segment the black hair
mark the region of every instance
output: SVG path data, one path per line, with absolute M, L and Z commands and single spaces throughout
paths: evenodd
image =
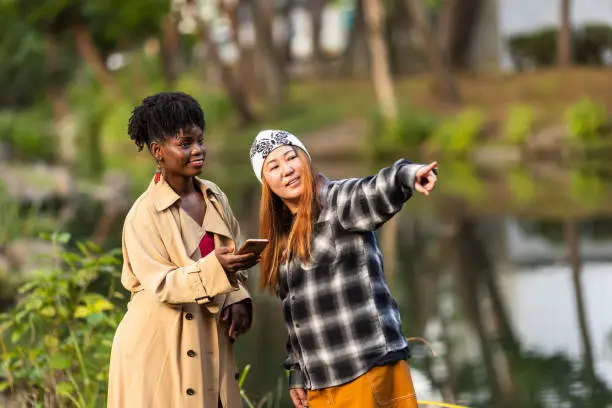
M 128 134 L 141 151 L 145 145 L 150 149 L 151 143 L 155 141 L 163 141 L 166 137 L 175 135 L 192 126 L 197 126 L 204 130 L 205 126 L 204 114 L 200 105 L 192 96 L 181 92 L 162 92 L 144 98 L 141 104 L 134 108 L 128 123 Z

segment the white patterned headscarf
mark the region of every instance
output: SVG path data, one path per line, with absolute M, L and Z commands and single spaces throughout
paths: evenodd
M 299 147 L 305 152 L 310 160 L 310 156 L 303 143 L 294 135 L 286 131 L 280 130 L 263 130 L 256 136 L 250 151 L 250 157 L 253 169 L 258 180 L 262 183 L 262 171 L 264 162 L 267 156 L 274 150 L 279 147 L 287 145 Z

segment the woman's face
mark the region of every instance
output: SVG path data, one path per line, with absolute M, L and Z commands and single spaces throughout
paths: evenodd
M 181 131 L 175 136 L 166 138 L 163 143 L 153 142 L 150 147 L 153 155 L 160 163 L 166 175 L 174 174 L 187 177 L 191 177 L 199 175 L 203 166 L 206 155 L 206 149 L 203 143 L 203 130 L 197 126 L 191 126 Z
M 272 191 L 283 200 L 288 201 L 294 201 L 300 197 L 304 188 L 302 175 L 305 170 L 303 163 L 296 151 L 292 146 L 281 146 L 270 153 L 264 162 L 262 176 Z

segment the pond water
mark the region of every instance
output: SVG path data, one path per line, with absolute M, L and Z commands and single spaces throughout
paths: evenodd
M 574 163 L 570 166 L 553 163 L 536 163 L 512 169 L 475 169 L 459 163 L 445 165 L 440 161 L 440 183 L 435 195 L 430 198 L 419 196 L 410 200 L 399 214 L 379 232 L 388 282 L 400 305 L 405 335 L 427 339 L 438 356 L 434 358 L 422 342 L 414 341 L 411 363 L 418 399 L 450 402 L 473 407 L 546 407 L 597 408 L 612 407 L 612 222 L 612 178 L 609 169 L 590 163 Z M 249 364 L 252 368 L 245 381 L 246 391 L 254 402 L 277 389 L 284 376 L 282 365 L 286 335 L 277 301 L 256 288 L 256 270 L 251 280 L 256 314 L 252 330 L 238 342 L 237 354 L 240 367 Z M 246 237 L 256 237 L 260 186 L 254 183 L 248 167 L 233 166 L 214 170 L 219 183 L 227 192 Z M 329 178 L 364 176 L 392 160 L 382 160 L 379 165 L 356 159 L 350 161 L 328 160 L 314 161 Z M 290 406 L 283 382 L 281 407 Z

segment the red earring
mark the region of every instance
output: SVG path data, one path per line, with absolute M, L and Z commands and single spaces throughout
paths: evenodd
M 159 163 L 158 162 L 156 173 L 155 172 L 154 181 L 156 185 L 160 180 L 161 178 L 161 168 Z

